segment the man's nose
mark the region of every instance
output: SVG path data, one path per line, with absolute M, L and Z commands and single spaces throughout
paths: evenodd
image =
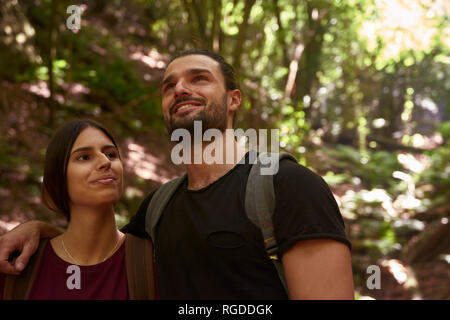
M 186 81 L 180 81 L 176 84 L 174 92 L 175 94 L 175 98 L 177 99 L 184 96 L 188 96 L 192 94 L 190 87 L 184 82 Z

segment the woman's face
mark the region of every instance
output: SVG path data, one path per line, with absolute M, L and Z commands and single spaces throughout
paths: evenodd
M 122 163 L 119 157 L 119 152 L 110 139 L 99 129 L 92 127 L 87 127 L 78 136 L 71 150 L 67 168 L 67 185 L 71 208 L 74 206 L 95 206 L 107 204 L 114 204 L 120 199 L 123 188 L 123 168 Z

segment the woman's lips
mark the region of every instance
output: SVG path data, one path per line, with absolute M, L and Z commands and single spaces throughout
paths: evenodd
M 116 177 L 108 174 L 100 177 L 93 181 L 94 184 L 111 184 L 115 182 L 116 181 Z
M 99 179 L 94 182 L 94 183 L 103 184 L 108 185 L 106 184 L 111 184 L 115 182 L 115 179 L 111 178 L 106 178 L 104 179 Z

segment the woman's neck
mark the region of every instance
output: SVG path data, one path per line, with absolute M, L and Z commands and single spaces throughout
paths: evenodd
M 71 220 L 65 233 L 55 238 L 51 241 L 53 247 L 56 253 L 64 260 L 77 265 L 92 265 L 100 263 L 107 259 L 117 250 L 124 238 L 122 233 L 118 230 L 116 226 L 113 207 L 99 207 L 95 208 L 89 207 L 81 207 L 71 208 Z

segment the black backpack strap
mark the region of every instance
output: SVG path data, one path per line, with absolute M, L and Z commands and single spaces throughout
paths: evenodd
M 154 300 L 156 295 L 155 282 L 153 263 L 153 247 L 151 242 L 147 239 L 136 237 L 130 234 L 126 234 L 125 245 L 125 256 L 127 279 L 127 281 L 130 300 Z
M 273 170 L 278 171 L 279 160 L 288 159 L 292 161 L 298 162 L 295 157 L 287 153 L 275 154 L 262 153 L 257 158 L 253 155 L 256 160 L 253 164 L 247 181 L 245 201 L 245 206 L 247 215 L 252 222 L 261 230 L 263 236 L 266 253 L 273 263 L 288 296 L 289 296 L 283 267 L 277 256 L 278 245 L 274 233 L 273 218 L 275 206 L 275 194 L 273 182 L 273 175 L 265 174 L 263 169 L 271 166 L 275 166 Z M 256 151 L 250 150 L 249 153 L 256 153 Z M 271 163 L 266 162 L 269 158 Z
M 155 242 L 155 229 L 164 209 L 169 201 L 180 186 L 184 182 L 187 177 L 187 174 L 184 175 L 168 182 L 164 184 L 156 191 L 151 200 L 148 206 L 146 214 L 146 218 L 145 227 L 146 231 L 151 237 L 154 244 Z
M 44 239 L 41 239 L 38 249 L 35 253 L 30 259 L 25 269 L 18 275 L 6 275 L 3 296 L 3 300 L 26 300 L 28 299 L 36 277 L 39 270 L 44 252 L 49 240 L 48 238 Z

